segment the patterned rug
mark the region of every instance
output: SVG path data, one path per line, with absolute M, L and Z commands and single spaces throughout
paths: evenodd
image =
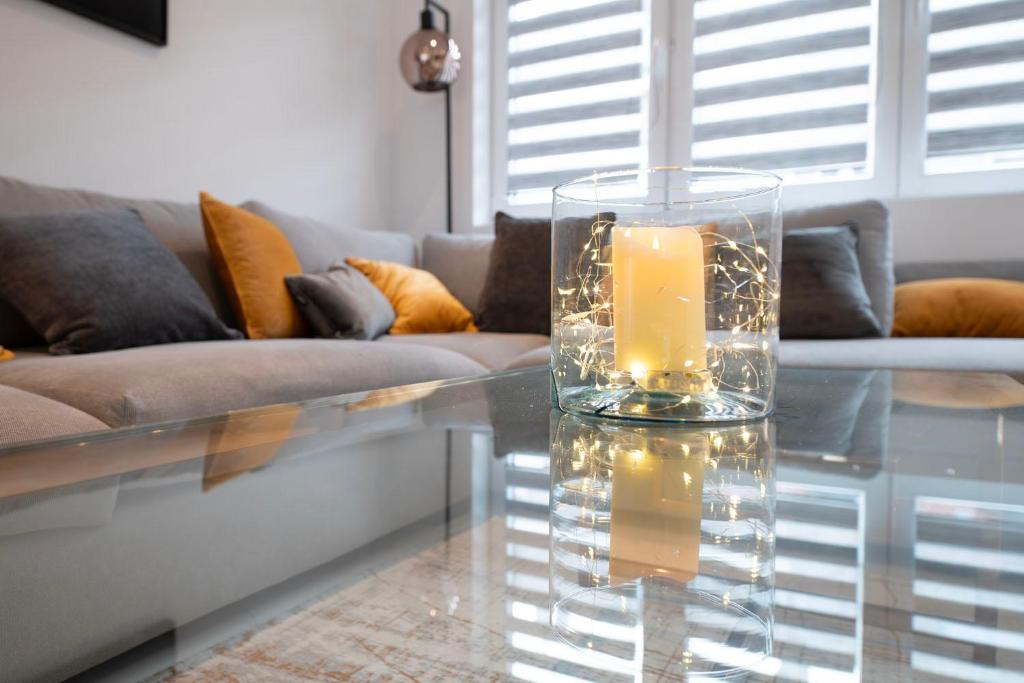
M 195 660 L 181 664 L 150 679 L 163 682 L 401 681 L 504 680 L 506 676 L 506 636 L 503 630 L 494 630 L 480 624 L 501 624 L 505 617 L 505 590 L 488 596 L 486 576 L 473 576 L 470 555 L 475 535 L 490 533 L 492 524 L 485 524 L 316 601 L 291 614 L 260 627 L 211 650 Z M 496 539 L 475 538 L 487 546 Z

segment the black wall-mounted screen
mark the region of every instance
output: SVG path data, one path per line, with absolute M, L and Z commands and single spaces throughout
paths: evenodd
M 149 42 L 162 46 L 167 44 L 167 0 L 42 0 L 48 3 L 63 8 L 130 34 Z

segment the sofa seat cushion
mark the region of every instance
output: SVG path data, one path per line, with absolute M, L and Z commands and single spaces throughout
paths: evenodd
M 75 408 L 45 397 L 12 387 L 0 385 L 0 448 L 4 448 L 15 443 L 97 431 L 107 429 L 107 425 L 96 418 Z
M 91 415 L 110 426 L 117 427 L 220 414 L 226 411 L 309 399 L 397 385 L 485 373 L 486 367 L 460 354 L 441 348 L 419 347 L 412 353 L 391 345 L 364 341 L 305 339 L 278 340 L 202 342 L 163 345 L 69 357 L 48 357 L 26 352 L 0 366 L 0 385 L 12 386 L 59 401 Z
M 378 341 L 386 342 L 390 344 L 411 344 L 445 349 L 457 352 L 492 370 L 502 370 L 514 359 L 527 352 L 540 347 L 548 349 L 549 339 L 546 335 L 511 333 L 490 333 L 486 332 L 468 333 L 464 332 L 443 334 L 407 334 L 381 337 Z
M 551 356 L 550 345 L 546 345 L 532 349 L 516 357 L 506 364 L 505 369 L 510 370 L 549 365 Z
M 869 338 L 836 340 L 785 340 L 780 343 L 780 365 L 788 367 L 825 367 L 867 369 L 884 368 L 899 369 L 952 370 L 984 372 L 1024 372 L 1024 340 L 1011 339 L 962 338 Z M 517 369 L 546 365 L 549 361 L 549 351 L 547 345 L 533 349 L 510 361 L 504 369 Z
M 1024 372 L 1024 340 L 981 338 L 883 338 L 878 339 L 828 340 L 786 340 L 780 344 L 780 365 L 791 367 L 886 368 L 897 369 L 954 370 L 985 372 Z

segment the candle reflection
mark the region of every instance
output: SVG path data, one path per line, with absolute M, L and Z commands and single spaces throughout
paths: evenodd
M 636 578 L 661 576 L 684 582 L 692 580 L 697 574 L 699 549 L 703 474 L 709 446 L 706 433 L 687 434 L 685 440 L 653 437 L 637 433 L 623 435 L 628 444 L 612 443 L 609 448 L 615 476 L 611 499 L 609 576 L 616 581 L 628 581 Z
M 774 576 L 774 481 L 772 424 L 765 422 L 712 429 L 626 424 L 561 415 L 553 430 L 551 448 L 551 623 L 559 637 L 608 666 L 627 672 L 669 672 L 673 677 L 707 675 L 718 678 L 744 673 L 771 653 Z

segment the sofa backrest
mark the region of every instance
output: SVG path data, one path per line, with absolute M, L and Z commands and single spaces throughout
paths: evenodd
M 0 176 L 0 213 L 34 214 L 56 212 L 133 207 L 159 240 L 178 256 L 209 298 L 219 316 L 229 325 L 235 325 L 234 314 L 217 276 L 208 251 L 198 204 L 125 198 L 88 191 L 48 187 Z M 416 260 L 415 242 L 406 234 L 378 231 L 340 229 L 321 222 L 289 215 L 252 200 L 242 207 L 267 218 L 279 226 L 291 242 L 305 272 L 323 272 L 332 262 L 352 256 L 390 260 L 413 266 Z M 0 346 L 15 348 L 42 345 L 42 341 L 13 308 L 0 299 Z
M 907 282 L 943 278 L 985 278 L 1024 281 L 1024 260 L 991 260 L 987 261 L 939 262 L 926 262 L 897 264 L 895 268 L 895 277 L 897 284 Z
M 827 206 L 784 212 L 783 231 L 809 227 L 822 227 L 853 223 L 858 231 L 858 259 L 863 280 L 875 314 L 886 337 L 891 332 L 894 288 L 891 239 L 888 211 L 884 205 L 875 200 L 855 203 Z M 454 295 L 475 314 L 479 313 L 478 304 L 488 268 L 493 235 L 462 235 L 430 234 L 425 237 L 422 249 L 422 267 L 436 275 Z
M 489 266 L 490 255 L 494 239 L 493 235 L 456 235 L 442 234 L 428 234 L 423 241 L 422 250 L 421 267 L 435 275 L 455 297 L 475 315 L 479 314 L 480 297 Z
M 395 232 L 346 228 L 341 229 L 324 222 L 283 212 L 257 201 L 246 201 L 241 207 L 271 221 L 286 235 L 306 273 L 325 272 L 332 263 L 350 256 L 395 262 L 410 266 L 416 266 L 416 242 L 407 234 Z

